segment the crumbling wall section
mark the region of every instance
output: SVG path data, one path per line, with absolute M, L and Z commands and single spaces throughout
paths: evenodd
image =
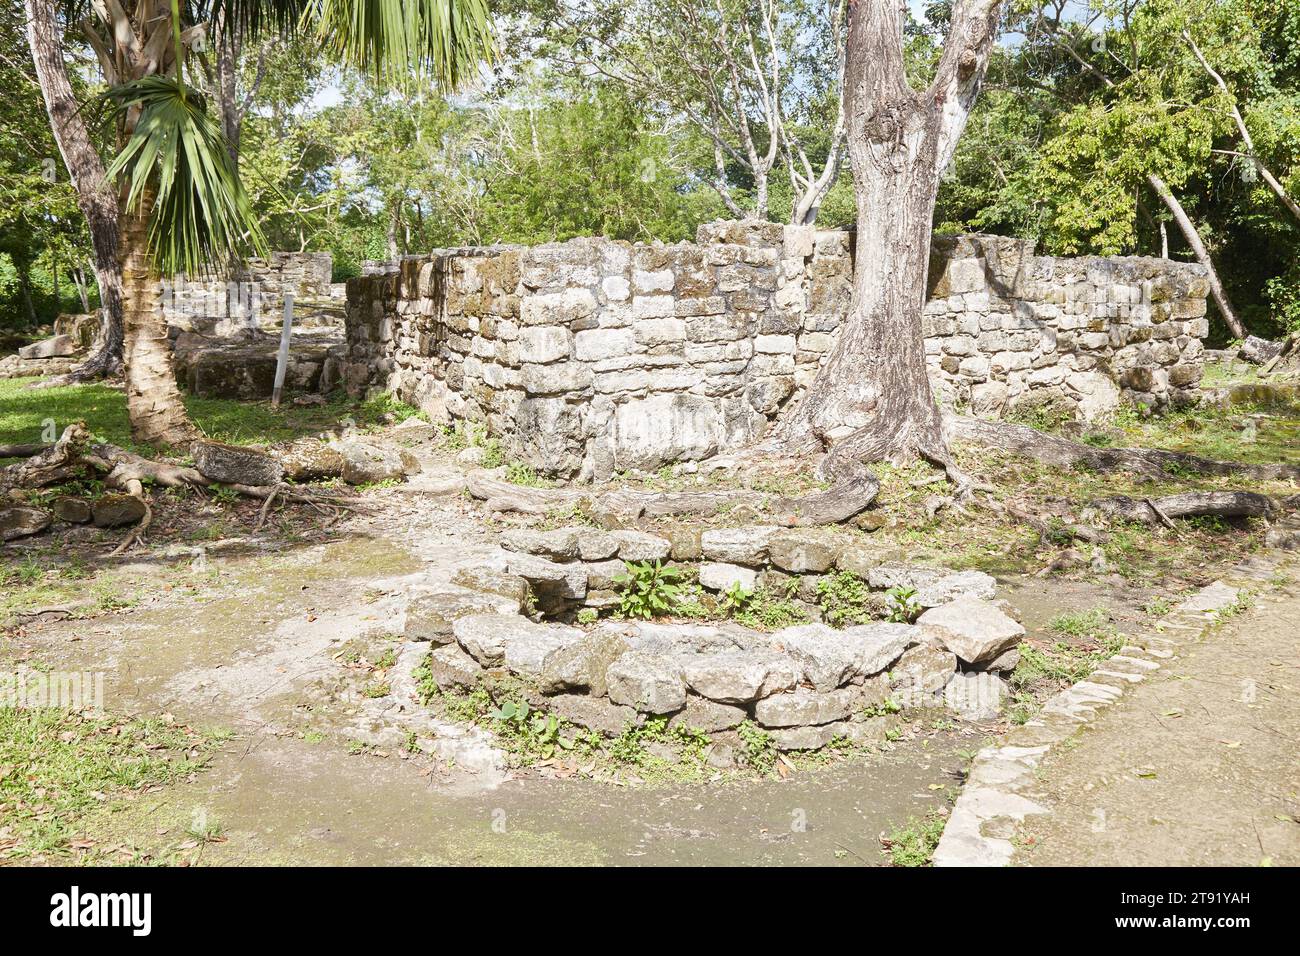
M 372 271 L 348 282 L 347 344 L 336 357 L 338 374 L 351 391 L 385 388 L 441 421 L 481 421 L 504 442 L 512 457 L 544 471 L 592 479 L 704 458 L 754 442 L 815 376 L 851 306 L 853 237 L 847 232 L 749 222 L 702 225 L 694 243 L 638 244 L 587 238 L 533 247 L 494 247 L 442 250 Z M 1089 420 L 1114 409 L 1123 398 L 1153 407 L 1193 401 L 1200 376 L 1207 284 L 1199 266 L 1155 259 L 1115 258 L 1059 259 L 1034 255 L 1034 243 L 987 236 L 937 237 L 923 325 L 935 388 L 940 400 L 992 416 L 1025 402 L 1054 402 Z

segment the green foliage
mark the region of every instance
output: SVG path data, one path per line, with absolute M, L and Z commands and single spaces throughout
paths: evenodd
M 843 627 L 867 623 L 876 618 L 877 605 L 866 581 L 851 572 L 842 570 L 822 577 L 817 584 L 818 602 L 828 623 L 835 627 Z
M 408 86 L 413 81 L 430 81 L 442 90 L 453 90 L 471 77 L 483 61 L 490 61 L 495 54 L 491 20 L 486 0 L 372 0 L 363 4 L 348 0 L 321 0 L 314 11 L 317 37 L 342 61 L 395 86 Z
M 670 613 L 682 589 L 680 568 L 663 565 L 660 560 L 635 562 L 624 561 L 626 571 L 613 579 L 621 592 L 619 614 L 624 617 L 638 617 L 646 619 Z
M 554 482 L 550 479 L 537 473 L 531 466 L 517 462 L 512 462 L 507 467 L 506 480 L 514 484 L 529 487 L 546 488 L 553 487 Z
M 572 749 L 574 743 L 560 736 L 566 722 L 555 715 L 534 709 L 522 698 L 506 699 L 488 713 L 498 733 L 510 743 L 513 752 L 528 759 L 551 759 L 558 751 Z
M 450 426 L 444 426 L 444 441 L 449 450 L 457 451 L 472 447 L 482 448 L 484 452 L 481 464 L 484 468 L 496 468 L 504 464 L 504 450 L 499 439 L 489 433 L 486 424 L 465 420 L 458 420 Z
M 679 726 L 669 727 L 667 717 L 651 717 L 639 726 L 629 725 L 620 736 L 609 742 L 606 748 L 609 756 L 617 762 L 642 768 L 657 769 L 664 761 L 647 749 L 647 744 L 663 744 L 678 750 L 685 759 L 696 764 L 702 762 L 704 753 L 709 744 L 708 736 L 697 729 Z
M 910 818 L 905 825 L 893 829 L 881 841 L 892 865 L 903 867 L 922 867 L 931 865 L 933 855 L 941 839 L 947 820 L 947 814 L 932 810 L 920 819 Z
M 911 623 L 919 616 L 923 609 L 916 599 L 916 589 L 899 585 L 888 589 L 885 599 L 888 613 L 887 620 L 896 623 Z
M 671 241 L 691 237 L 702 215 L 717 209 L 699 209 L 686 176 L 671 154 L 671 142 L 653 130 L 645 108 L 616 87 L 599 84 L 586 89 L 558 87 L 542 94 L 539 108 L 497 115 L 503 137 L 498 167 L 488 169 L 473 228 L 478 234 L 502 241 L 526 243 L 561 241 L 577 236 L 601 235 L 617 239 L 660 239 Z
M 1056 615 L 1048 623 L 1049 628 L 1059 634 L 1069 637 L 1086 637 L 1094 635 L 1106 629 L 1109 619 L 1109 612 L 1104 608 L 1100 607 L 1078 612 L 1069 612 Z
M 0 243 L 0 355 L 11 351 L 16 341 L 7 338 L 8 333 L 50 323 L 60 312 L 83 311 L 70 274 L 74 268 L 83 268 L 89 251 L 89 236 L 72 187 L 53 138 L 25 36 L 26 15 L 21 5 L 11 4 L 0 9 L 0 86 L 6 93 L 0 101 Z M 79 70 L 71 73 L 74 95 L 85 97 L 88 91 Z M 91 307 L 96 307 L 98 295 L 92 280 L 88 289 Z
M 754 602 L 754 592 L 743 587 L 740 582 L 736 582 L 729 588 L 722 592 L 718 605 L 718 610 L 726 616 L 735 616 L 744 611 Z
M 779 756 L 772 735 L 751 721 L 746 720 L 737 727 L 736 731 L 741 741 L 741 757 L 746 764 L 760 774 L 767 775 L 772 774 Z
M 139 111 L 132 135 L 105 172 L 111 180 L 126 172 L 127 194 L 125 209 L 150 213 L 149 245 L 164 273 L 200 274 L 211 264 L 224 264 L 250 251 L 263 256 L 268 248 L 216 120 L 208 114 L 205 98 L 173 77 L 154 75 L 111 87 L 103 94 L 108 118 L 121 123 Z
M 770 587 L 761 587 L 746 597 L 744 606 L 732 612 L 732 616 L 740 623 L 761 630 L 776 630 L 806 622 L 809 617 L 802 608 L 793 602 L 791 589 L 799 587 L 797 581 L 792 581 L 785 593 Z

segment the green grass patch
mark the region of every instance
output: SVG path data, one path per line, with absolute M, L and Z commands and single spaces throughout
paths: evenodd
M 881 839 L 882 848 L 894 866 L 905 867 L 923 867 L 932 865 L 933 855 L 939 843 L 947 821 L 947 815 L 936 808 L 919 819 L 911 818 L 903 825 L 892 830 Z
M 95 851 L 76 857 L 78 848 L 72 845 L 91 816 L 149 788 L 184 780 L 205 767 L 215 743 L 226 735 L 201 732 L 155 719 L 94 718 L 52 708 L 26 710 L 0 707 L 0 861 L 94 862 Z
M 323 405 L 307 406 L 284 405 L 275 410 L 269 403 L 187 397 L 183 400 L 195 425 L 211 440 L 239 444 L 269 444 L 319 432 L 336 426 L 345 419 L 350 419 L 361 429 L 388 421 L 420 416 L 420 412 L 385 395 L 362 403 L 338 395 Z M 56 434 L 72 423 L 81 419 L 96 438 L 145 454 L 149 451 L 131 443 L 125 392 L 100 383 L 41 389 L 27 388 L 33 379 L 0 380 L 0 435 L 13 442 L 38 442 L 44 440 L 48 422 L 53 422 Z

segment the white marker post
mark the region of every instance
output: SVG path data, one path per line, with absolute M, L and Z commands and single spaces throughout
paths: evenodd
M 285 293 L 284 301 L 283 324 L 271 403 L 273 408 L 278 408 L 280 404 L 283 386 L 286 374 L 291 335 L 293 311 L 293 293 Z

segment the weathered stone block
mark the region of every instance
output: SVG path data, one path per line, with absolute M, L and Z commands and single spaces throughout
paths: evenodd
M 679 669 L 676 664 L 659 657 L 632 651 L 621 656 L 610 665 L 606 673 L 609 700 L 631 707 L 642 713 L 653 714 L 667 714 L 683 708 L 686 701 L 686 688 Z
M 918 625 L 931 630 L 942 645 L 969 664 L 976 665 L 993 660 L 1019 643 L 1025 633 L 1024 628 L 993 605 L 982 599 L 971 597 L 961 597 L 945 605 L 928 610 L 918 618 Z

